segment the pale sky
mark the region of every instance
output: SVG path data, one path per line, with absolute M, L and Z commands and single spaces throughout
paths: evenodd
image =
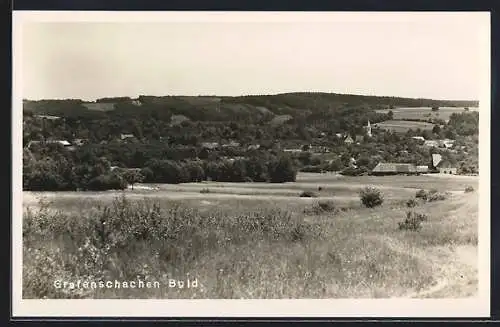
M 484 66 L 484 41 L 485 25 L 482 19 L 460 15 L 436 15 L 429 17 L 423 14 L 407 19 L 343 20 L 303 21 L 249 21 L 161 22 L 157 21 L 85 22 L 25 22 L 22 26 L 22 79 L 23 99 L 75 98 L 94 100 L 101 97 L 151 95 L 225 95 L 269 94 L 312 91 L 371 95 L 463 100 L 477 100 L 479 96 L 480 73 Z

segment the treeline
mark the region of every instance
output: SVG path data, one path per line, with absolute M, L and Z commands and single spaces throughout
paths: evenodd
M 123 189 L 137 182 L 160 183 L 168 183 L 173 184 L 208 180 L 226 182 L 271 182 L 278 183 L 295 181 L 297 169 L 290 157 L 282 155 L 278 156 L 269 154 L 265 156 L 245 158 L 236 160 L 181 160 L 151 159 L 146 162 L 138 169 L 132 169 L 123 167 L 112 167 L 110 160 L 103 156 L 96 156 L 94 152 L 77 153 L 68 151 L 58 144 L 48 144 L 43 151 L 35 152 L 25 149 L 23 159 L 23 189 L 34 191 L 61 191 Z
M 347 104 L 353 106 L 365 105 L 375 109 L 382 109 L 396 107 L 432 107 L 436 106 L 453 107 L 478 107 L 478 101 L 432 100 L 432 99 L 371 96 L 344 94 L 313 92 L 299 92 L 297 93 L 288 93 L 273 95 L 254 95 L 228 98 L 224 98 L 225 101 L 240 102 L 264 106 L 269 108 L 298 107 L 318 109 L 328 108 L 337 105 L 343 105 Z

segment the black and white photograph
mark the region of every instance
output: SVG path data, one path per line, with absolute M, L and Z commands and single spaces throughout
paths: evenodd
M 13 12 L 13 195 L 13 309 L 26 315 L 201 316 L 262 315 L 489 316 L 490 282 L 489 240 L 490 14 L 482 12 Z

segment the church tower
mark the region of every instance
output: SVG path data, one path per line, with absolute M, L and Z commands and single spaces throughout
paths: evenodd
M 372 131 L 370 122 L 369 119 L 366 127 L 366 133 L 368 137 L 372 137 Z

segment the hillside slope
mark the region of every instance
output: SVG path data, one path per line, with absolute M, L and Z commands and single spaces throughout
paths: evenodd
M 275 116 L 290 115 L 296 118 L 303 118 L 307 117 L 318 120 L 329 118 L 331 114 L 343 109 L 357 109 L 367 111 L 395 107 L 424 107 L 441 106 L 474 107 L 478 105 L 477 101 L 445 101 L 439 100 L 349 95 L 330 93 L 287 93 L 272 95 L 258 95 L 234 97 L 200 96 L 139 96 L 137 100 L 128 97 L 106 98 L 99 99 L 94 103 L 87 103 L 80 100 L 71 99 L 65 100 L 43 100 L 37 101 L 23 100 L 23 110 L 39 114 L 47 114 L 64 116 L 85 115 L 104 116 L 106 111 L 122 115 L 155 112 L 160 116 L 170 116 L 174 114 L 182 114 L 195 121 L 225 121 L 230 120 L 263 121 L 271 121 Z

